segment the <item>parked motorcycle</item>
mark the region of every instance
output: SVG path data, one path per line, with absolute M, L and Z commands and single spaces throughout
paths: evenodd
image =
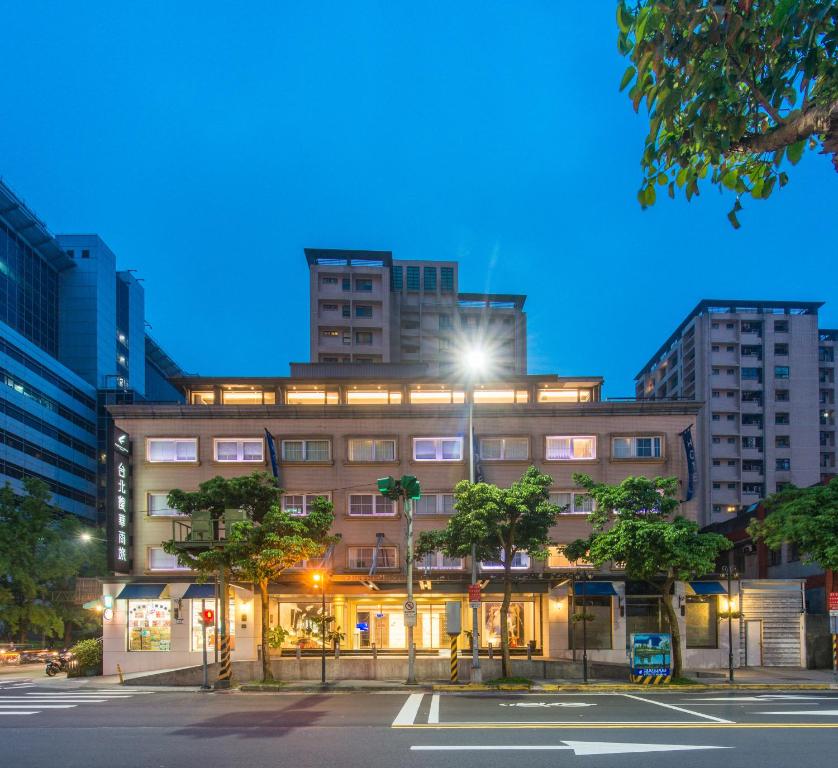
M 67 672 L 69 667 L 70 654 L 60 654 L 58 657 L 47 662 L 45 671 L 48 677 L 52 677 L 61 672 Z

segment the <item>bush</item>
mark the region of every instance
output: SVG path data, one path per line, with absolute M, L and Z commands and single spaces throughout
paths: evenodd
M 89 671 L 100 674 L 102 665 L 102 644 L 100 640 L 94 639 L 87 639 L 79 642 L 69 650 L 78 664 L 78 673 L 83 675 Z

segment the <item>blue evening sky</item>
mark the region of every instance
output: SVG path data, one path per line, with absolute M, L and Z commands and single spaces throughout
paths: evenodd
M 823 300 L 822 326 L 838 327 L 838 176 L 825 158 L 809 153 L 791 173 L 791 183 L 767 202 L 746 201 L 738 233 L 724 219 L 733 201 L 709 188 L 694 202 L 663 200 L 644 213 L 635 199 L 646 121 L 616 89 L 626 64 L 617 53 L 613 1 L 573 4 L 556 0 L 503 2 L 291 1 L 84 3 L 5 0 L 2 12 L 0 174 L 56 232 L 97 232 L 145 284 L 151 333 L 188 372 L 286 376 L 288 361 L 308 360 L 308 288 L 304 246 L 389 249 L 399 258 L 458 259 L 461 290 L 527 293 L 530 371 L 604 375 L 608 396 L 633 394 L 633 375 L 702 297 Z

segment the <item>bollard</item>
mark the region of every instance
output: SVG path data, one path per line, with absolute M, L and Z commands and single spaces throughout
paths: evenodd
M 296 651 L 296 658 L 299 662 L 301 659 L 301 647 L 297 644 Z
M 450 681 L 454 683 L 458 682 L 458 651 L 457 647 L 458 643 L 458 639 L 457 635 L 452 635 L 450 639 Z
M 488 644 L 488 657 L 491 661 L 493 658 L 493 645 L 490 641 Z
M 527 645 L 527 661 L 532 661 L 532 646 L 528 644 Z
M 116 666 L 120 684 L 124 686 L 124 681 L 123 672 L 120 665 L 118 663 Z
M 339 644 L 335 644 L 334 649 L 334 656 L 335 660 L 339 660 L 340 658 L 340 648 Z

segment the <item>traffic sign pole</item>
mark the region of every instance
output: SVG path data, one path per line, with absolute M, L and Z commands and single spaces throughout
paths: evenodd
M 208 672 L 207 638 L 207 625 L 203 618 L 205 611 L 205 600 L 201 599 L 201 614 L 202 636 L 202 652 L 203 674 L 202 690 L 208 690 L 212 687 L 209 685 Z
M 406 685 L 415 685 L 415 650 L 414 641 L 415 607 L 413 592 L 413 502 L 411 498 L 404 497 L 404 508 L 407 525 L 407 544 L 406 548 L 407 566 L 407 601 L 413 605 L 413 621 L 408 624 L 407 629 L 408 655 L 408 671 Z

